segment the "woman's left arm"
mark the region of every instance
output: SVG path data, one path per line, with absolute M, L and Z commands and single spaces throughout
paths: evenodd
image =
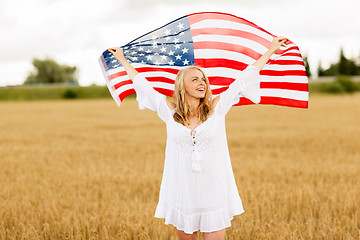
M 279 36 L 273 39 L 271 47 L 269 48 L 267 52 L 263 55 L 254 63 L 252 65 L 256 67 L 259 71 L 263 68 L 270 58 L 281 46 L 286 47 L 286 44 L 287 38 Z

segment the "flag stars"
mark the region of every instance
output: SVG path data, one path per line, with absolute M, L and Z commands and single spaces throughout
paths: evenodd
M 160 63 L 157 59 L 155 62 L 156 65 L 160 65 Z
M 164 40 L 169 41 L 170 39 L 170 37 L 168 36 L 164 38 L 166 39 Z
M 166 60 L 167 56 L 163 55 L 161 56 L 161 60 Z
M 189 62 L 186 58 L 183 62 L 184 65 L 188 65 L 189 63 Z
M 184 27 L 183 23 L 179 23 L 177 27 L 179 28 L 180 31 L 183 27 L 184 29 Z
M 171 59 L 168 63 L 168 64 L 173 65 L 174 65 L 175 61 L 174 63 Z
M 176 60 L 181 60 L 181 55 L 177 54 L 179 55 L 175 56 L 176 58 Z
M 142 51 L 145 49 L 142 47 L 141 47 L 137 50 Z
M 170 52 L 168 54 L 171 56 L 173 56 L 175 52 L 170 50 Z
M 188 53 L 188 50 L 190 49 L 184 48 L 182 50 L 183 54 Z
M 180 44 L 176 44 L 175 47 L 175 49 L 180 49 Z
M 149 55 L 145 57 L 148 59 L 146 60 L 151 61 L 152 60 L 152 56 L 150 55 Z
M 179 39 L 177 38 L 175 38 L 174 41 L 175 44 L 179 43 Z
M 153 52 L 149 49 L 145 51 L 147 52 L 145 53 L 149 53 Z
M 165 35 L 170 35 L 171 31 L 168 29 L 165 30 Z
M 162 52 L 166 52 L 166 48 L 164 46 L 160 49 L 161 51 Z

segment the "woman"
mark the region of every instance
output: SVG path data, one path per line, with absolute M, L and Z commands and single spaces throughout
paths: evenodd
M 225 116 L 232 106 L 239 101 L 240 94 L 256 103 L 260 103 L 260 91 L 259 72 L 264 66 L 272 54 L 282 46 L 286 47 L 286 37 L 276 37 L 267 52 L 254 63 L 238 73 L 234 82 L 230 84 L 229 88 L 213 99 L 208 79 L 200 68 L 191 66 L 178 72 L 176 78 L 173 98 L 174 102 L 157 92 L 145 78 L 146 73 L 138 73 L 125 58 L 122 49 L 117 47 L 108 49 L 123 66 L 133 83 L 140 109 L 150 109 L 157 112 L 158 116 L 166 123 L 167 135 L 164 170 L 160 191 L 159 200 L 154 217 L 165 219 L 165 224 L 170 224 L 174 226 L 179 239 L 198 239 L 198 231 L 203 232 L 205 240 L 225 238 L 225 228 L 230 227 L 233 216 L 238 215 L 244 212 L 233 174 L 227 143 L 225 127 Z

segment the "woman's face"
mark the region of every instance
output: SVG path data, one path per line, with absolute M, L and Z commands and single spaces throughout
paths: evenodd
M 190 96 L 190 97 L 199 98 L 203 98 L 205 97 L 206 89 L 206 82 L 202 72 L 196 69 L 188 69 L 184 74 L 184 85 L 186 94 Z

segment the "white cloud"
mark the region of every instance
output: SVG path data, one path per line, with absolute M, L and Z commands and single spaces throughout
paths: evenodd
M 0 49 L 0 86 L 21 84 L 31 68 L 31 59 L 50 57 L 61 63 L 78 66 L 80 70 L 80 85 L 89 85 L 93 83 L 104 85 L 104 80 L 97 59 L 103 50 L 109 47 L 123 45 L 140 36 L 177 18 L 193 12 L 210 11 L 216 11 L 227 12 L 244 18 L 267 30 L 272 34 L 286 36 L 298 45 L 303 55 L 308 55 L 311 66 L 315 68 L 321 59 L 324 67 L 337 60 L 342 45 L 347 57 L 360 56 L 360 15 L 356 13 L 360 7 L 360 2 L 356 0 L 345 0 L 341 2 L 320 0 L 316 1 L 305 0 L 301 1 L 289 0 L 266 1 L 262 0 L 253 0 L 239 1 L 235 0 L 211 1 L 199 0 L 195 2 L 191 0 L 175 1 L 146 0 L 136 1 L 120 1 L 112 0 L 106 1 L 64 0 L 60 1 L 52 0 L 16 0 L 14 1 L 0 1 L 0 27 L 2 35 Z

